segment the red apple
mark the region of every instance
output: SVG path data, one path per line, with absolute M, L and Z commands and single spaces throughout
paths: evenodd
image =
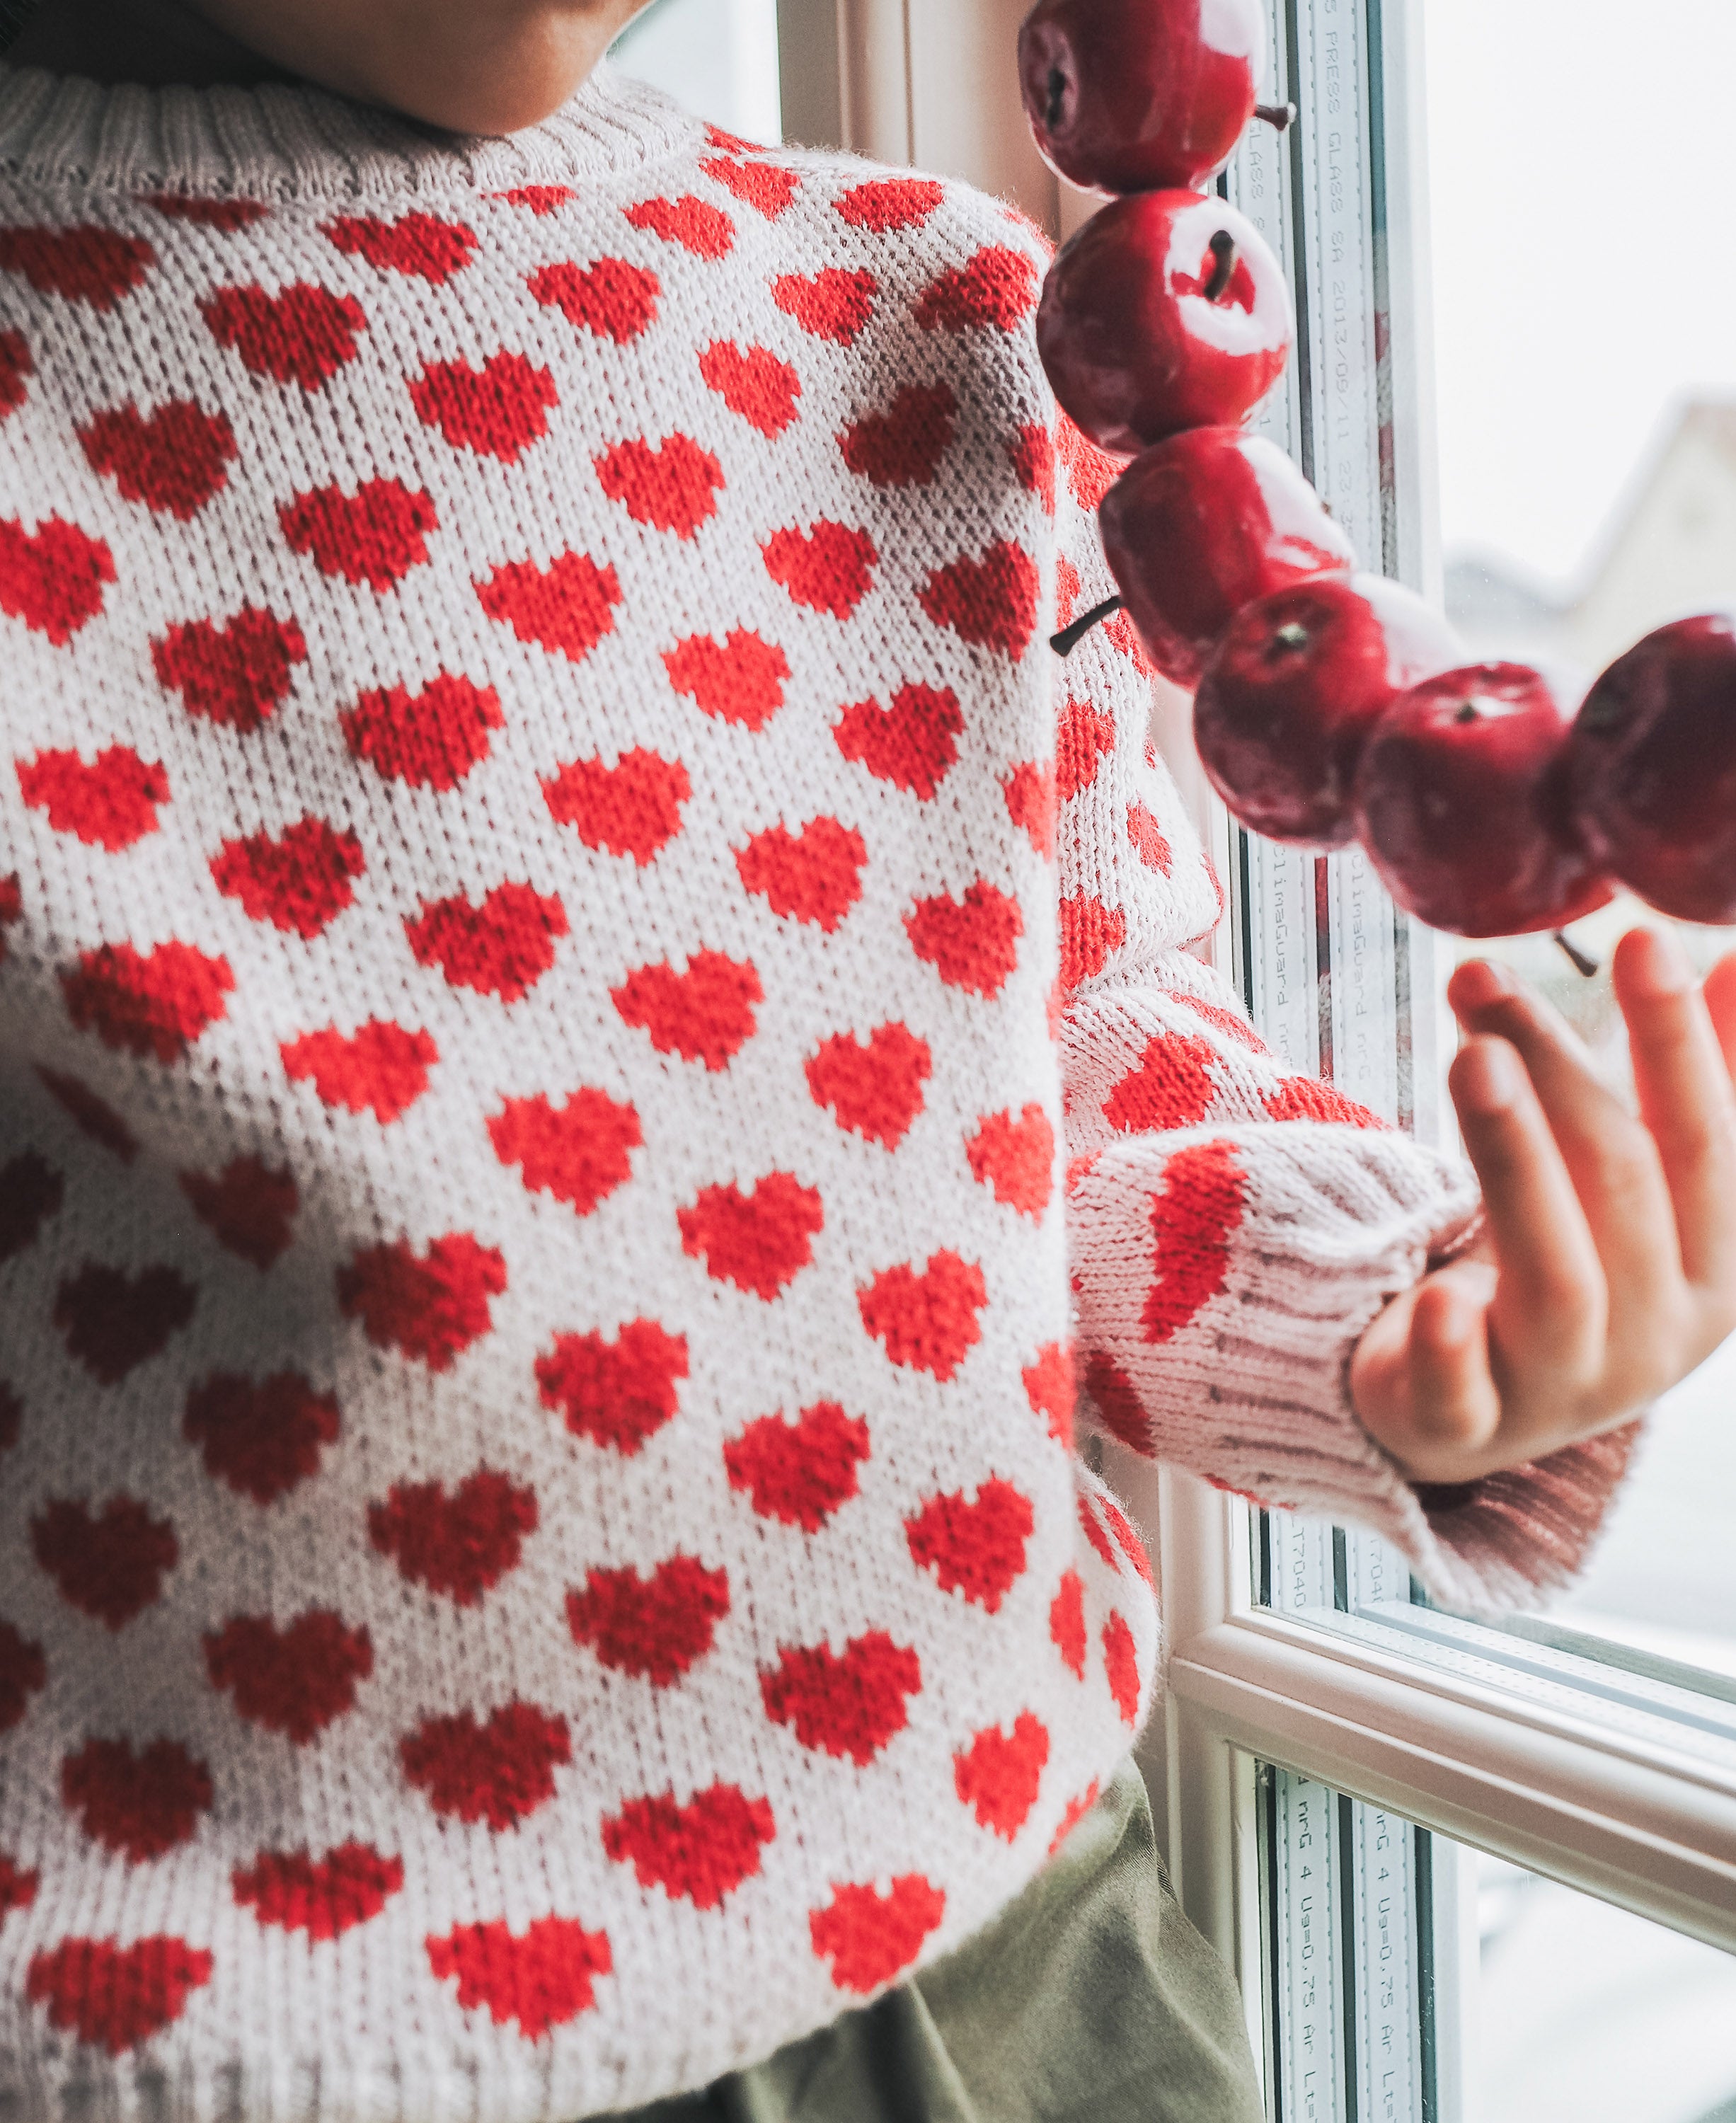
M 1473 937 L 1492 937 L 1557 929 L 1609 902 L 1613 888 L 1574 828 L 1568 799 L 1566 745 L 1580 687 L 1518 663 L 1490 663 L 1449 671 L 1415 687 L 1383 716 L 1364 748 L 1356 785 L 1357 829 L 1373 865 L 1397 904 L 1435 928 Z
M 1360 754 L 1370 732 L 1389 708 L 1417 682 L 1462 662 L 1464 647 L 1442 616 L 1400 584 L 1372 575 L 1321 574 L 1245 606 L 1230 621 L 1201 679 L 1194 706 L 1194 734 L 1202 763 L 1232 812 L 1248 827 L 1276 841 L 1323 849 L 1346 845 L 1354 836 L 1353 794 Z
M 1271 442 L 1233 427 L 1215 426 L 1184 431 L 1143 453 L 1116 481 L 1100 504 L 1100 525 L 1108 563 L 1152 659 L 1163 675 L 1184 688 L 1195 687 L 1220 636 L 1241 607 L 1309 578 L 1355 567 L 1355 549 L 1292 461 Z
M 1614 663 L 1593 685 L 1575 724 L 1568 752 L 1570 794 L 1575 819 L 1588 846 L 1608 870 L 1657 910 L 1681 919 L 1718 925 L 1736 922 L 1736 626 L 1729 615 L 1706 615 L 1675 622 L 1650 634 Z
M 1040 152 L 1060 175 L 1084 189 L 1118 193 L 1201 185 L 1227 162 L 1255 110 L 1257 84 L 1265 59 L 1264 10 L 1258 0 L 1039 0 L 1020 32 L 1019 61 L 1025 109 Z
M 1104 449 L 1130 456 L 1186 428 L 1239 424 L 1264 398 L 1281 374 L 1294 338 L 1294 308 L 1279 262 L 1250 222 L 1217 197 L 1172 189 L 1117 199 L 1103 209 L 1063 247 L 1048 274 L 1036 321 L 1039 352 L 1057 397 L 1080 428 Z

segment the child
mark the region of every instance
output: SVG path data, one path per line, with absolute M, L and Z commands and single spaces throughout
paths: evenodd
M 1041 246 L 1006 209 L 952 185 L 723 138 L 594 65 L 631 1 L 45 0 L 0 82 L 0 624 L 7 652 L 0 858 L 0 2110 L 19 2117 L 561 2119 L 655 2103 L 664 2115 L 1254 2119 L 1259 2105 L 1230 1983 L 1166 1896 L 1128 1752 L 1154 1689 L 1157 1613 L 1138 1540 L 1072 1449 L 1074 1352 L 1090 1419 L 1238 1490 L 1380 1528 L 1451 1600 L 1513 1599 L 1577 1566 L 1624 1466 L 1635 1413 L 1736 1324 L 1731 1093 L 1710 1016 L 1663 940 L 1630 938 L 1617 967 L 1649 1129 L 1623 1114 L 1536 1003 L 1469 969 L 1456 1087 L 1488 1215 L 1468 1175 L 1272 1062 L 1228 990 L 1185 950 L 1218 920 L 1217 888 L 1146 737 L 1148 691 L 1124 626 L 1056 663 L 1049 625 L 1105 588 L 1090 506 L 1107 472 L 1055 416 L 1030 334 Z M 1736 1047 L 1736 968 L 1713 982 L 1715 1022 Z

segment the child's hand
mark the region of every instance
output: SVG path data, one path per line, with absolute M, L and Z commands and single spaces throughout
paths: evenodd
M 1364 1427 L 1415 1482 L 1457 1484 L 1540 1458 L 1631 1418 L 1703 1362 L 1736 1326 L 1736 954 L 1722 959 L 1699 992 L 1681 947 L 1668 935 L 1635 930 L 1617 948 L 1613 982 L 1630 1038 L 1640 1118 L 1634 1118 L 1594 1075 L 1579 1042 L 1554 1012 L 1485 962 L 1461 967 L 1448 994 L 1467 1036 L 1450 1079 L 1466 1148 L 1484 1186 L 1487 1227 L 1476 1247 L 1392 1302 L 1362 1336 L 1349 1371 L 1353 1404 Z

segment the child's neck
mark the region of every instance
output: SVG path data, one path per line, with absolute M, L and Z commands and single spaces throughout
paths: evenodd
M 42 7 L 7 54 L 11 63 L 80 76 L 108 85 L 128 82 L 152 87 L 181 85 L 203 88 L 224 84 L 247 86 L 289 78 L 283 71 L 216 28 L 181 0 L 45 0 Z

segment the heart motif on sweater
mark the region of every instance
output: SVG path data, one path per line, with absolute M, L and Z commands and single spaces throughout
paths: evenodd
M 103 609 L 106 587 L 118 579 L 108 544 L 55 516 L 42 519 L 34 532 L 26 532 L 19 519 L 0 519 L 0 610 L 61 647 Z
M 208 1473 L 261 1507 L 266 1507 L 319 1472 L 322 1450 L 337 1441 L 341 1423 L 335 1395 L 321 1392 L 300 1372 L 285 1371 L 258 1381 L 232 1373 L 216 1373 L 189 1390 L 181 1425 L 185 1438 L 200 1450 Z
M 559 896 L 538 894 L 527 883 L 507 882 L 490 891 L 478 907 L 461 896 L 424 904 L 419 917 L 406 919 L 406 932 L 419 963 L 439 967 L 449 986 L 497 996 L 508 1004 L 522 999 L 554 965 L 556 942 L 569 933 L 569 920 Z
M 1166 878 L 1171 874 L 1173 858 L 1172 847 L 1156 815 L 1143 804 L 1137 801 L 1129 804 L 1127 817 L 1128 839 L 1137 857 L 1144 866 Z
M 223 626 L 203 619 L 175 627 L 151 647 L 157 680 L 167 689 L 181 693 L 187 713 L 246 735 L 259 729 L 291 691 L 293 667 L 307 660 L 307 650 L 302 630 L 293 620 L 281 620 L 267 610 L 248 606 Z
M 374 1659 L 370 1635 L 365 1626 L 350 1628 L 331 1610 L 313 1608 L 283 1628 L 268 1616 L 236 1617 L 203 1639 L 207 1667 L 213 1686 L 232 1694 L 237 1713 L 248 1722 L 286 1736 L 294 1746 L 306 1745 L 354 1706 L 358 1684 L 373 1675 Z
M 828 267 L 810 276 L 789 274 L 776 277 L 770 285 L 777 307 L 809 334 L 847 347 L 852 345 L 871 316 L 880 286 L 871 272 Z
M 884 1893 L 872 1885 L 835 1885 L 831 1903 L 809 1914 L 810 1938 L 816 1957 L 832 1962 L 833 1984 L 840 1989 L 865 1997 L 889 1983 L 916 1961 L 924 1942 L 943 1919 L 946 1896 L 922 1874 L 912 1873 L 894 1877 Z
M 311 558 L 322 574 L 384 593 L 428 558 L 426 537 L 438 527 L 439 518 L 433 501 L 425 490 L 411 489 L 396 478 L 366 481 L 351 495 L 334 484 L 300 494 L 279 509 L 279 521 L 288 543 L 295 552 Z
M 135 1755 L 131 1741 L 92 1740 L 63 1763 L 61 1784 L 65 1802 L 89 1837 L 136 1865 L 152 1861 L 194 1838 L 200 1816 L 213 1807 L 213 1787 L 209 1768 L 176 1741 L 159 1738 Z
M 1114 753 L 1118 737 L 1114 715 L 1098 710 L 1089 700 L 1068 699 L 1057 719 L 1056 782 L 1059 799 L 1065 803 L 1094 784 L 1101 759 Z
M 200 197 L 189 194 L 161 192 L 142 194 L 145 204 L 168 219 L 227 233 L 236 233 L 270 217 L 271 208 L 264 202 L 237 197 Z
M 870 480 L 876 486 L 927 485 L 933 479 L 955 433 L 958 402 L 952 390 L 944 383 L 903 387 L 883 412 L 866 415 L 843 430 L 838 439 L 844 462 L 851 471 Z
M 872 698 L 847 706 L 833 732 L 843 757 L 864 765 L 872 775 L 925 801 L 931 799 L 958 756 L 957 739 L 965 725 L 956 694 L 950 689 L 914 682 L 901 687 L 884 710 Z
M 928 285 L 917 302 L 913 314 L 918 329 L 958 333 L 974 329 L 1014 330 L 1035 307 L 1042 276 L 1037 265 L 1025 254 L 1005 246 L 988 246 L 980 250 L 962 267 L 945 269 Z
M 181 1187 L 197 1216 L 227 1249 L 263 1271 L 269 1269 L 292 1242 L 293 1221 L 299 1207 L 299 1191 L 292 1172 L 269 1166 L 257 1156 L 244 1155 L 232 1160 L 215 1176 L 188 1170 L 179 1174 Z
M 1029 1711 L 1018 1714 L 1010 1735 L 997 1727 L 978 1732 L 969 1746 L 954 1755 L 955 1789 L 961 1802 L 971 1807 L 979 1825 L 1012 1842 L 1037 1802 L 1043 1772 L 1050 1754 L 1050 1736 L 1040 1720 Z
M 644 1143 L 643 1132 L 636 1108 L 594 1088 L 580 1087 L 557 1108 L 545 1094 L 505 1101 L 502 1112 L 487 1121 L 489 1136 L 502 1164 L 521 1166 L 525 1188 L 570 1204 L 581 1216 L 588 1215 L 631 1176 L 631 1152 Z
M 1043 1345 L 1030 1364 L 1021 1368 L 1020 1377 L 1033 1412 L 1045 1418 L 1049 1433 L 1057 1443 L 1070 1451 L 1072 1446 L 1076 1390 L 1073 1355 L 1069 1344 L 1058 1343 Z
M 0 271 L 20 273 L 36 293 L 84 303 L 98 311 L 108 311 L 142 284 L 148 270 L 158 262 L 149 243 L 91 223 L 70 227 L 12 226 L 0 230 Z
M 436 1813 L 468 1823 L 483 1822 L 496 1833 L 512 1828 L 554 1797 L 554 1770 L 571 1760 L 571 1741 L 566 1718 L 515 1699 L 497 1708 L 480 1722 L 473 1713 L 429 1718 L 400 1741 L 400 1755 L 408 1783 L 422 1791 Z
M 1384 1129 L 1387 1124 L 1369 1109 L 1349 1099 L 1332 1087 L 1306 1076 L 1290 1077 L 1262 1099 L 1267 1113 L 1275 1120 L 1307 1120 L 1377 1130 Z
M 551 372 L 510 351 L 500 351 L 488 357 L 477 369 L 462 359 L 433 363 L 408 385 L 412 404 L 424 424 L 438 429 L 454 448 L 466 448 L 513 465 L 531 445 L 548 432 L 548 412 L 560 402 Z
M 524 209 L 539 218 L 546 218 L 557 212 L 561 207 L 572 202 L 579 194 L 572 187 L 555 184 L 518 186 L 489 196 L 499 199 L 509 204 Z
M 443 285 L 465 268 L 479 246 L 476 232 L 464 223 L 444 220 L 420 211 L 411 211 L 389 222 L 377 217 L 340 217 L 324 224 L 321 232 L 343 255 L 359 256 L 374 267 L 425 279 L 434 286 Z
M 734 630 L 721 645 L 710 636 L 692 636 L 664 654 L 663 660 L 675 691 L 691 697 L 705 714 L 757 732 L 763 728 L 783 702 L 785 683 L 791 672 L 783 650 L 752 630 Z
M 864 181 L 846 190 L 834 203 L 834 210 L 849 226 L 870 233 L 884 234 L 922 226 L 945 200 L 945 186 L 937 180 L 923 178 L 884 178 Z
M 626 344 L 649 327 L 658 314 L 660 284 L 655 274 L 619 258 L 604 257 L 586 269 L 565 261 L 542 268 L 530 276 L 528 284 L 533 298 L 545 307 L 558 308 L 572 325 L 620 344 Z
M 354 1840 L 340 1844 L 317 1860 L 306 1848 L 283 1852 L 260 1850 L 251 1867 L 237 1867 L 232 1876 L 232 1896 L 238 1905 L 251 1909 L 260 1924 L 305 1933 L 312 1941 L 335 1938 L 378 1914 L 405 1883 L 402 1859 L 384 1855 L 372 1846 Z
M 323 819 L 309 816 L 296 822 L 275 837 L 265 833 L 226 841 L 209 865 L 213 879 L 223 896 L 237 900 L 248 917 L 312 940 L 354 902 L 353 882 L 366 867 L 359 841 L 353 831 L 339 831 Z
M 671 1687 L 711 1650 L 718 1623 L 730 1612 L 728 1574 L 721 1568 L 710 1570 L 688 1554 L 678 1554 L 656 1565 L 645 1579 L 633 1568 L 590 1570 L 584 1590 L 570 1590 L 565 1598 L 568 1624 L 575 1644 L 590 1648 L 601 1664 L 610 1669 L 649 1680 L 654 1687 Z
M 908 1544 L 917 1567 L 932 1569 L 942 1591 L 961 1592 L 966 1600 L 992 1614 L 997 1612 L 1006 1593 L 1024 1572 L 1027 1545 L 1035 1525 L 1033 1506 L 1022 1493 L 1000 1477 L 990 1477 L 981 1484 L 973 1499 L 961 1492 L 934 1496 L 904 1523 Z
M 392 1558 L 404 1577 L 463 1606 L 478 1605 L 486 1592 L 518 1565 L 524 1539 L 535 1531 L 540 1517 L 536 1492 L 483 1466 L 466 1478 L 449 1494 L 443 1483 L 396 1483 L 384 1501 L 370 1503 L 367 1515 L 370 1541 L 377 1551 Z
M 903 923 L 917 957 L 934 967 L 945 985 L 989 999 L 997 996 L 1016 966 L 1018 942 L 1023 933 L 1022 913 L 1016 899 L 979 879 L 967 888 L 961 901 L 944 894 L 918 901 Z
M 719 1909 L 730 1892 L 760 1871 L 762 1848 L 773 1840 L 776 1832 L 772 1808 L 764 1798 L 748 1798 L 738 1786 L 720 1783 L 695 1793 L 685 1805 L 678 1804 L 673 1792 L 627 1800 L 617 1815 L 604 1817 L 600 1826 L 603 1847 L 612 1860 L 632 1865 L 641 1887 L 659 1886 L 673 1899 L 687 1900 L 699 1910 Z
M 1009 818 L 1016 828 L 1025 834 L 1036 854 L 1049 861 L 1055 855 L 1058 805 L 1056 780 L 1053 767 L 1030 762 L 1016 764 L 1003 778 L 1002 789 Z
M 683 541 L 693 539 L 700 527 L 716 513 L 716 494 L 726 485 L 720 459 L 684 434 L 675 432 L 655 444 L 643 438 L 626 440 L 595 457 L 593 463 L 603 491 L 610 499 L 624 505 L 635 522 L 673 533 Z
M 675 199 L 656 197 L 623 209 L 624 217 L 631 226 L 683 248 L 696 256 L 715 260 L 726 256 L 734 246 L 734 223 L 725 212 L 689 193 Z
M 729 409 L 746 420 L 769 439 L 781 434 L 797 417 L 796 404 L 803 388 L 795 368 L 767 349 L 755 344 L 744 353 L 732 341 L 715 341 L 701 354 L 698 366 L 706 387 L 721 397 Z
M 166 1265 L 147 1268 L 134 1275 L 92 1262 L 60 1284 L 54 1302 L 53 1319 L 64 1336 L 69 1353 L 106 1386 L 115 1385 L 164 1348 L 173 1334 L 190 1322 L 197 1301 L 197 1291 Z
M 1053 1189 L 1056 1140 L 1053 1128 L 1040 1104 L 1029 1102 L 1016 1118 L 1009 1110 L 984 1117 L 965 1145 L 968 1160 L 975 1179 L 991 1188 L 997 1201 L 1039 1221 L 1049 1206 Z
M 282 384 L 295 384 L 308 394 L 320 390 L 355 356 L 359 339 L 368 328 L 365 313 L 353 297 L 335 294 L 314 284 L 300 283 L 271 293 L 256 284 L 220 289 L 199 302 L 199 312 L 217 343 L 236 354 L 249 373 Z
M 551 816 L 557 823 L 575 826 L 585 846 L 632 859 L 640 867 L 648 866 L 680 831 L 682 807 L 692 795 L 692 784 L 686 766 L 642 748 L 633 748 L 610 767 L 599 758 L 574 760 L 540 784 Z
M 459 1355 L 490 1330 L 490 1299 L 503 1293 L 508 1285 L 504 1258 L 497 1249 L 485 1247 L 469 1232 L 454 1232 L 429 1241 L 425 1254 L 417 1256 L 407 1239 L 360 1250 L 337 1272 L 336 1289 L 344 1317 L 359 1319 L 371 1343 L 425 1364 L 435 1374 L 448 1371 Z
M 1049 1634 L 1063 1665 L 1080 1680 L 1085 1677 L 1088 1634 L 1085 1619 L 1083 1582 L 1077 1572 L 1070 1569 L 1063 1572 L 1049 1612 Z
M 907 1699 L 920 1693 L 922 1685 L 920 1659 L 913 1649 L 898 1644 L 885 1631 L 872 1630 L 848 1641 L 841 1654 L 823 1643 L 812 1647 L 781 1647 L 777 1666 L 760 1671 L 761 1692 L 766 1713 L 772 1722 L 789 1726 L 802 1746 L 866 1768 L 908 1721 Z
M 1137 1133 L 1194 1127 L 1202 1121 L 1218 1096 L 1221 1087 L 1211 1071 L 1223 1058 L 1203 1037 L 1168 1031 L 1154 1037 L 1145 1047 L 1138 1062 L 1119 1080 L 1103 1104 L 1103 1117 L 1109 1127 L 1119 1132 Z
M 817 1190 L 800 1184 L 791 1174 L 775 1172 L 761 1178 L 746 1193 L 734 1183 L 701 1189 L 693 1206 L 678 1211 L 684 1253 L 705 1260 L 708 1275 L 770 1302 L 813 1260 L 812 1240 L 825 1226 L 822 1200 Z
M 1021 486 L 1038 497 L 1047 515 L 1053 517 L 1056 504 L 1056 457 L 1053 439 L 1047 428 L 1038 422 L 1022 425 L 1007 443 L 1007 454 Z
M 15 330 L 0 331 L 0 421 L 23 405 L 28 398 L 28 379 L 35 373 L 33 357 L 23 333 Z
M 1167 1341 L 1190 1324 L 1204 1305 L 1227 1286 L 1231 1240 L 1241 1225 L 1248 1186 L 1233 1143 L 1222 1141 L 1192 1146 L 1171 1155 L 1164 1168 L 1162 1192 L 1152 1197 L 1153 1263 L 1157 1275 L 1148 1292 L 1142 1315 L 1146 1339 L 1155 1345 Z
M 866 1422 L 851 1417 L 835 1402 L 822 1402 L 803 1410 L 795 1423 L 772 1415 L 750 1423 L 739 1436 L 725 1442 L 723 1457 L 732 1488 L 748 1493 L 758 1515 L 814 1533 L 859 1489 L 858 1467 L 870 1456 L 870 1433 Z
M 997 649 L 1016 662 L 1022 657 L 1035 630 L 1041 581 L 1036 563 L 1018 545 L 996 540 L 978 559 L 965 555 L 931 573 L 917 597 L 922 609 L 935 624 L 956 632 L 967 644 Z
M 861 896 L 861 874 L 867 861 L 866 846 L 860 832 L 828 816 L 810 819 L 794 833 L 780 823 L 761 832 L 734 854 L 743 886 L 749 893 L 765 897 L 776 915 L 819 926 L 832 935 Z
M 212 1954 L 175 1937 L 156 1933 L 120 1947 L 113 1938 L 72 1938 L 31 1959 L 26 1979 L 26 1994 L 32 2002 L 43 2005 L 54 2027 L 119 2058 L 179 2020 L 192 1993 L 209 1983 L 213 1965 Z
M 763 998 L 763 989 L 755 967 L 714 951 L 694 952 L 684 972 L 678 972 L 669 963 L 639 968 L 611 991 L 611 998 L 626 1024 L 648 1032 L 656 1051 L 702 1062 L 709 1071 L 721 1071 L 756 1030 L 755 1007 Z
M 59 1211 L 64 1195 L 64 1179 L 35 1151 L 26 1151 L 0 1168 L 0 1265 L 33 1245 L 43 1223 Z
M 365 692 L 339 719 L 350 755 L 370 764 L 383 778 L 445 792 L 455 788 L 490 753 L 492 732 L 503 727 L 505 719 L 496 691 L 457 675 L 442 673 L 415 695 L 403 686 Z
M 501 565 L 487 579 L 474 583 L 482 609 L 489 617 L 509 626 L 518 640 L 581 663 L 615 628 L 614 608 L 622 602 L 622 593 L 613 566 L 599 566 L 584 555 L 568 551 L 552 559 L 546 569 L 528 560 Z
M 45 751 L 17 764 L 16 774 L 25 804 L 44 811 L 54 830 L 72 834 L 84 843 L 117 853 L 158 830 L 157 808 L 169 800 L 168 779 L 161 762 L 147 762 L 129 747 L 113 745 L 97 753 L 89 764 L 71 750 Z
M 31 1695 L 40 1692 L 47 1684 L 47 1666 L 40 1645 L 23 1638 L 12 1624 L 0 1618 L 0 1733 L 10 1730 L 23 1719 Z
M 187 522 L 228 484 L 228 466 L 239 453 L 230 419 L 223 412 L 208 413 L 190 401 L 175 401 L 146 417 L 131 403 L 98 415 L 76 432 L 93 471 L 113 479 L 123 499 Z
M 176 1566 L 181 1551 L 172 1523 L 152 1517 L 144 1503 L 123 1494 L 110 1499 L 100 1512 L 93 1511 L 87 1500 L 57 1499 L 45 1504 L 31 1522 L 31 1545 L 37 1561 L 69 1605 L 117 1632 L 161 1598 L 163 1579 Z
M 847 621 L 872 586 L 873 570 L 879 560 L 878 551 L 868 533 L 828 519 L 814 522 L 805 532 L 794 527 L 781 530 L 764 542 L 761 549 L 767 572 L 797 605 Z
M 631 1458 L 678 1413 L 680 1381 L 690 1374 L 687 1343 L 648 1319 L 623 1323 L 612 1343 L 599 1332 L 558 1335 L 550 1352 L 537 1360 L 536 1374 L 544 1406 L 561 1411 L 570 1432 Z
M 209 956 L 192 946 L 171 940 L 143 954 L 129 944 L 104 946 L 82 954 L 76 969 L 63 973 L 61 984 L 69 1017 L 77 1029 L 95 1031 L 106 1046 L 137 1057 L 167 1063 L 179 1060 L 209 1026 L 224 1018 L 235 978 L 226 958 Z
M 833 1110 L 839 1127 L 892 1149 L 901 1141 L 924 1108 L 924 1085 L 932 1073 L 932 1057 L 927 1044 L 896 1021 L 877 1028 L 863 1044 L 852 1034 L 838 1034 L 824 1041 L 805 1067 L 814 1103 Z
M 1096 895 L 1081 892 L 1062 899 L 1059 907 L 1060 953 L 1060 985 L 1067 992 L 1100 973 L 1112 954 L 1124 944 L 1128 930 L 1125 909 L 1110 907 Z
M 1105 1674 L 1110 1690 L 1121 1718 L 1130 1729 L 1138 1726 L 1140 1683 L 1136 1645 L 1131 1629 L 1119 1613 L 1111 1613 L 1102 1633 Z
M 532 1921 L 523 1933 L 514 1933 L 504 1920 L 462 1926 L 443 1937 L 429 1937 L 425 1943 L 429 1964 L 437 1979 L 456 1981 L 458 2003 L 466 2010 L 486 2009 L 495 2024 L 515 2023 L 524 2039 L 535 2043 L 556 2027 L 565 2025 L 595 2004 L 594 1978 L 611 1973 L 613 1961 L 606 1933 L 585 1931 L 577 1921 L 550 1914 Z
M 968 1351 L 982 1339 L 978 1316 L 988 1303 L 987 1284 L 980 1267 L 948 1249 L 933 1254 L 920 1273 L 909 1263 L 887 1269 L 858 1292 L 859 1311 L 866 1332 L 884 1344 L 889 1360 L 896 1365 L 926 1371 L 944 1383 L 952 1380 Z
M 390 1021 L 370 1020 L 347 1036 L 333 1026 L 282 1043 L 279 1052 L 286 1073 L 293 1080 L 311 1081 L 324 1104 L 354 1113 L 370 1110 L 382 1125 L 394 1122 L 425 1092 L 439 1050 L 426 1031 L 408 1029 Z
M 12 1911 L 26 1910 L 34 1905 L 40 1886 L 40 1873 L 25 1871 L 14 1859 L 0 1852 L 0 1922 Z
M 795 171 L 755 159 L 718 158 L 702 160 L 699 166 L 708 176 L 768 221 L 775 222 L 786 212 L 801 188 L 801 179 Z

